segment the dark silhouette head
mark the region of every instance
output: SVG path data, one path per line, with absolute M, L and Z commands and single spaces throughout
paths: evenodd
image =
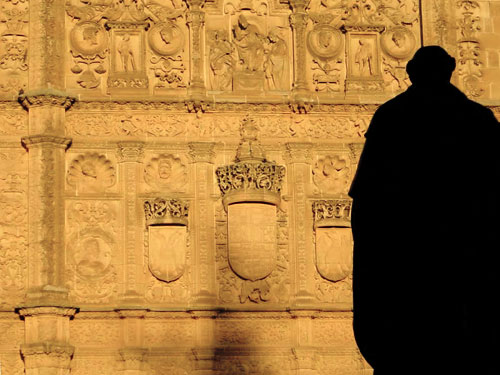
M 452 74 L 456 66 L 456 60 L 451 56 L 440 46 L 426 46 L 420 48 L 406 66 L 406 70 L 413 85 L 438 86 L 449 83 Z

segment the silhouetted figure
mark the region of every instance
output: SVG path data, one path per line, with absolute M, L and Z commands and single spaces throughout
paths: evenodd
M 375 375 L 399 374 L 482 375 L 499 373 L 498 329 L 499 313 L 494 307 L 500 294 L 498 289 L 499 245 L 494 231 L 500 231 L 498 215 L 500 133 L 498 123 L 490 110 L 470 100 L 449 82 L 456 61 L 439 46 L 428 46 L 418 50 L 406 67 L 412 86 L 405 92 L 384 104 L 376 111 L 366 135 L 366 142 L 350 193 L 353 200 L 352 227 L 354 238 L 354 332 L 361 353 L 375 370 Z

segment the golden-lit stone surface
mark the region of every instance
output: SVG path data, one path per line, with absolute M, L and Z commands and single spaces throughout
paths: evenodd
M 500 4 L 496 1 L 444 0 L 311 0 L 239 0 L 93 1 L 1 0 L 0 17 L 0 367 L 2 375 L 122 374 L 127 375 L 231 375 L 235 374 L 368 375 L 372 372 L 357 350 L 352 330 L 352 238 L 350 234 L 350 202 L 347 192 L 358 162 L 368 124 L 378 105 L 409 87 L 404 67 L 419 45 L 439 44 L 458 60 L 453 82 L 473 99 L 489 106 L 500 118 Z

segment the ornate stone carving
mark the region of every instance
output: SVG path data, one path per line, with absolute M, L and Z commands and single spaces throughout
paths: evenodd
M 278 261 L 278 234 L 276 205 L 280 202 L 281 183 L 284 176 L 284 167 L 267 161 L 261 146 L 257 139 L 258 130 L 254 120 L 248 117 L 242 121 L 240 131 L 242 139 L 238 148 L 234 164 L 218 168 L 216 172 L 219 186 L 223 196 L 223 203 L 227 212 L 227 236 L 224 243 L 227 247 L 227 256 L 220 254 L 226 259 L 233 272 L 245 281 L 241 282 L 240 302 L 244 303 L 247 299 L 254 302 L 271 300 L 272 281 L 268 278 L 276 269 Z
M 25 73 L 28 69 L 27 51 L 28 49 L 28 32 L 26 28 L 29 18 L 28 4 L 23 2 L 15 1 L 11 2 L 4 2 L 0 11 L 0 75 L 1 79 L 0 86 L 0 93 L 17 94 L 21 89 L 25 89 L 27 84 L 27 74 Z
M 330 281 L 336 282 L 344 279 L 352 273 L 352 247 L 353 245 L 350 224 L 351 200 L 330 200 L 328 201 L 317 201 L 313 202 L 313 208 L 315 232 L 316 254 L 316 266 L 318 271 L 322 277 Z
M 116 176 L 115 169 L 112 163 L 105 155 L 93 152 L 87 152 L 76 157 L 70 164 L 67 174 L 66 180 L 68 185 L 74 188 L 80 193 L 91 193 L 104 191 L 115 184 L 116 180 Z
M 152 158 L 145 168 L 144 175 L 145 182 L 154 190 L 169 191 L 176 191 L 181 192 L 186 190 L 187 184 L 187 174 L 186 167 L 182 162 L 180 158 L 170 154 L 162 154 Z
M 329 155 L 318 160 L 312 172 L 314 182 L 319 189 L 323 192 L 336 194 L 341 193 L 346 193 L 350 179 L 351 171 L 349 165 L 349 161 L 347 157 L 340 155 Z
M 458 19 L 458 48 L 457 71 L 460 78 L 460 82 L 465 93 L 470 97 L 478 97 L 482 95 L 485 90 L 481 87 L 482 67 L 480 45 L 477 33 L 480 29 L 480 6 L 478 2 L 469 0 L 460 0 L 456 2 L 456 6 L 459 12 Z
M 104 201 L 77 201 L 69 204 L 67 212 L 67 240 L 66 249 L 68 254 L 66 275 L 71 298 L 78 302 L 89 303 L 99 303 L 108 302 L 115 297 L 117 276 L 116 265 L 116 238 L 117 230 L 116 204 Z
M 257 139 L 257 135 L 258 129 L 253 119 L 248 117 L 243 120 L 240 128 L 241 138 L 234 164 L 232 164 L 217 168 L 216 173 L 219 187 L 226 205 L 239 200 L 248 201 L 266 202 L 274 204 L 278 204 L 280 199 L 281 185 L 285 171 L 284 167 L 272 162 L 266 160 L 262 149 Z
M 188 213 L 189 205 L 185 202 L 174 199 L 166 200 L 159 197 L 154 200 L 148 200 L 144 202 L 144 207 L 147 227 L 147 231 L 145 235 L 146 253 L 150 271 L 157 278 L 163 281 L 170 282 L 177 280 L 183 275 L 186 267 L 187 227 Z

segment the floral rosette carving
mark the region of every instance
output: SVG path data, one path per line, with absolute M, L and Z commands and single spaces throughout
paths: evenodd
M 146 200 L 144 203 L 145 218 L 148 225 L 154 224 L 177 223 L 187 225 L 189 206 L 189 204 L 176 199 L 169 199 L 157 198 L 153 200 Z

